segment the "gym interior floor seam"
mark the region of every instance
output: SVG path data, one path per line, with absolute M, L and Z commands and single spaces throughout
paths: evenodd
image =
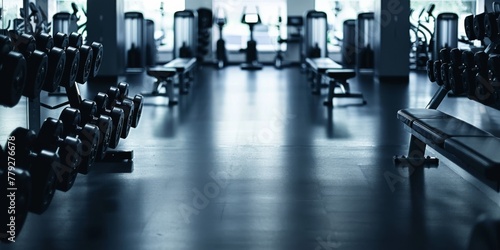
M 411 72 L 409 84 L 385 83 L 374 82 L 371 73 L 360 74 L 350 82 L 353 90 L 364 92 L 368 105 L 361 106 L 354 100 L 338 100 L 330 112 L 322 104 L 324 96 L 312 96 L 304 74 L 297 68 L 278 70 L 267 66 L 261 71 L 241 71 L 239 67 L 229 67 L 219 71 L 209 67 L 201 67 L 189 94 L 180 98 L 179 106 L 168 107 L 163 97 L 147 98 L 139 128 L 131 131 L 130 138 L 121 142 L 119 149 L 134 149 L 134 173 L 111 173 L 116 166 L 105 166 L 105 170 L 78 177 L 72 190 L 66 193 L 57 192 L 47 212 L 41 216 L 30 214 L 17 244 L 5 245 L 2 249 L 329 249 L 465 249 L 471 228 L 480 214 L 498 212 L 498 194 L 486 193 L 448 166 L 449 162 L 445 161 L 436 169 L 425 169 L 423 177 L 411 182 L 406 171 L 400 171 L 393 166 L 392 157 L 397 154 L 405 154 L 410 135 L 396 118 L 397 110 L 409 107 L 424 108 L 437 86 L 428 82 L 423 72 Z M 446 98 L 441 109 L 498 135 L 498 125 L 500 118 L 496 112 L 461 98 Z M 0 139 L 4 140 L 15 127 L 24 125 L 26 104 L 11 109 L 1 108 Z M 130 93 L 151 90 L 153 79 L 142 74 L 126 76 L 132 88 Z M 97 91 L 107 87 L 93 83 L 81 86 L 83 95 L 91 99 Z M 42 101 L 54 104 L 64 99 L 43 96 Z M 57 116 L 59 111 L 43 111 L 42 117 Z

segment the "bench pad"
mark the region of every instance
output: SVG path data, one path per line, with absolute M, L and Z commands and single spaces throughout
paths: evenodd
M 410 127 L 412 127 L 412 123 L 416 120 L 421 119 L 441 119 L 447 117 L 453 117 L 449 115 L 438 110 L 432 109 L 419 109 L 413 108 L 415 109 L 403 109 L 398 111 L 397 114 L 397 118 L 405 124 Z
M 472 125 L 454 117 L 445 117 L 440 119 L 419 119 L 413 122 L 412 127 L 413 129 L 424 137 L 439 145 L 443 145 L 446 139 L 453 137 L 469 137 L 473 136 L 478 137 L 488 137 L 492 135 Z

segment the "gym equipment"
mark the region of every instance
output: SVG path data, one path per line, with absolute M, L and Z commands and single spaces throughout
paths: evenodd
M 46 91 L 51 93 L 56 91 L 59 87 L 64 71 L 66 63 L 66 55 L 65 51 L 61 49 L 54 46 L 54 42 L 53 37 L 45 33 L 40 33 L 35 37 L 36 41 L 36 49 L 45 52 L 48 56 L 48 62 L 47 75 L 44 83 L 42 89 Z
M 69 39 L 67 35 L 63 33 L 57 33 L 54 37 L 54 46 L 59 48 L 65 51 L 66 55 L 66 62 L 63 75 L 61 80 L 60 85 L 67 88 L 71 88 L 75 83 L 79 71 L 80 63 L 80 51 L 76 48 L 69 46 Z
M 440 13 L 437 17 L 435 23 L 435 27 L 433 48 L 432 52 L 433 54 L 433 58 L 438 58 L 438 55 L 437 55 L 442 48 L 456 48 L 458 45 L 458 15 L 454 13 Z
M 61 12 L 53 15 L 53 36 L 55 37 L 57 33 L 60 33 L 69 34 L 73 32 L 78 32 L 78 23 L 77 25 L 78 18 L 75 14 L 75 13 L 71 14 L 67 12 Z
M 328 28 L 327 19 L 327 14 L 324 12 L 312 10 L 306 13 L 305 18 L 305 30 L 303 51 L 302 51 L 304 63 L 306 58 L 311 58 L 328 57 L 327 40 L 327 32 Z
M 39 97 L 43 85 L 47 74 L 48 61 L 48 57 L 45 53 L 41 51 L 36 49 L 36 43 L 35 39 L 32 35 L 24 34 L 20 35 L 14 32 L 10 32 L 10 37 L 14 45 L 14 50 L 22 54 L 26 60 L 27 65 L 27 69 L 26 84 L 23 91 L 23 95 L 31 99 Z
M 142 116 L 143 100 L 143 96 L 139 94 L 137 94 L 133 97 L 128 96 L 129 92 L 129 84 L 124 82 L 120 82 L 117 86 L 120 92 L 120 94 L 117 101 L 122 102 L 125 100 L 129 100 L 133 102 L 134 104 L 134 115 L 132 119 L 132 124 L 130 125 L 134 128 L 136 128 L 137 127 L 140 120 L 141 114 Z
M 281 30 L 282 20 L 280 15 L 278 18 L 277 30 L 278 28 L 278 37 L 277 41 L 278 45 L 277 53 L 274 60 L 274 64 L 275 68 L 280 69 L 290 64 L 285 63 L 284 60 L 283 52 L 281 48 L 281 44 L 287 44 L 288 47 L 287 50 L 290 50 L 290 46 L 293 44 L 299 44 L 299 48 L 302 43 L 302 39 L 301 30 L 303 26 L 303 16 L 287 16 L 287 27 L 295 28 L 295 33 L 291 33 L 289 38 L 285 39 L 281 38 Z M 300 54 L 300 47 L 299 52 Z
M 156 49 L 155 36 L 154 37 L 155 30 L 155 22 L 149 19 L 145 19 L 145 32 L 146 52 L 146 66 L 152 66 L 156 65 L 157 47 Z
M 374 34 L 373 36 L 375 21 L 373 12 L 359 13 L 358 15 L 356 31 L 356 46 L 357 56 L 356 63 L 358 69 L 372 69 L 374 66 L 374 53 L 373 49 L 374 39 Z
M 81 114 L 80 126 L 84 124 L 92 124 L 98 126 L 100 133 L 97 152 L 96 158 L 99 160 L 103 159 L 108 149 L 111 138 L 111 135 L 113 131 L 113 121 L 110 116 L 104 115 L 99 115 L 97 111 L 97 106 L 95 102 L 90 100 L 83 100 L 80 105 L 79 109 Z
M 83 44 L 83 40 L 82 35 L 74 32 L 69 35 L 68 40 L 69 41 L 68 45 L 79 50 L 80 58 L 78 71 L 75 80 L 77 82 L 83 84 L 87 82 L 89 77 L 93 71 L 94 49 L 89 46 Z
M 211 46 L 211 29 L 213 25 L 213 14 L 211 9 L 205 8 L 197 8 L 198 20 L 198 41 L 197 52 L 196 56 L 198 61 L 203 62 L 204 58 L 209 52 L 209 46 Z
M 246 5 L 243 10 L 243 14 L 240 22 L 249 26 L 250 34 L 250 38 L 247 43 L 247 47 L 245 50 L 245 63 L 241 64 L 241 68 L 245 70 L 259 70 L 263 68 L 262 64 L 258 63 L 257 47 L 257 43 L 254 39 L 254 30 L 255 26 L 262 23 L 258 7 L 256 7 L 256 13 L 247 13 L 246 10 Z
M 110 109 L 110 110 L 115 107 L 122 109 L 124 112 L 124 126 L 122 130 L 121 137 L 123 139 L 127 138 L 131 127 L 132 127 L 132 123 L 134 116 L 135 118 L 134 109 L 134 102 L 128 99 L 125 99 L 122 101 L 117 100 L 119 99 L 121 94 L 119 89 L 115 87 L 112 86 L 108 89 L 107 94 L 108 98 L 109 98 L 107 102 L 108 106 L 106 108 Z
M 197 42 L 198 41 L 197 34 L 197 17 L 194 11 L 190 10 L 184 10 L 182 11 L 178 11 L 174 13 L 174 36 L 173 57 L 174 59 L 179 58 L 192 58 L 196 56 Z
M 343 27 L 343 37 L 341 50 L 342 62 L 343 67 L 354 67 L 356 64 L 356 57 L 357 53 L 356 48 L 356 20 L 352 19 L 344 20 Z
M 48 117 L 43 123 L 41 127 L 35 143 L 38 150 L 47 149 L 58 154 L 60 158 L 61 167 L 65 169 L 56 171 L 57 177 L 57 189 L 65 192 L 71 189 L 77 176 L 79 166 L 81 162 L 82 142 L 79 138 L 64 135 L 64 125 L 62 121 Z
M 23 92 L 25 86 L 27 70 L 27 66 L 25 58 L 21 54 L 14 51 L 9 37 L 0 35 L 0 79 L 2 79 L 2 87 L 3 91 L 0 92 L 0 105 L 8 107 L 13 107 L 18 104 Z
M 107 108 L 111 105 L 108 104 L 109 98 L 107 94 L 100 92 L 93 98 L 97 106 L 97 110 L 98 114 L 103 114 L 108 116 L 112 118 L 113 127 L 110 140 L 109 147 L 116 148 L 118 145 L 121 137 L 124 124 L 125 116 L 123 109 L 112 107 L 111 109 Z
M 78 152 L 80 153 L 81 162 L 77 168 L 79 173 L 87 174 L 93 165 L 96 159 L 100 138 L 100 132 L 99 128 L 95 125 L 91 124 L 85 124 L 81 127 L 81 114 L 79 110 L 70 107 L 66 107 L 60 114 L 59 119 L 63 124 L 63 129 L 62 136 L 69 136 L 80 139 L 82 144 L 82 151 Z
M 15 216 L 15 229 L 14 233 L 17 238 L 19 236 L 27 217 L 29 209 L 29 205 L 31 198 L 31 177 L 28 171 L 16 166 L 15 155 L 11 156 L 15 151 L 9 149 L 14 149 L 16 145 L 12 141 L 8 148 L 6 148 L 7 152 L 4 152 L 0 146 L 0 194 L 2 198 L 0 201 L 0 226 L 1 233 L 8 233 L 8 236 L 0 239 L 3 243 L 12 243 L 7 238 L 13 235 L 7 232 L 11 231 L 12 219 L 11 221 L 12 216 Z M 12 207 L 11 202 L 16 205 Z
M 465 90 L 466 89 L 464 85 L 462 76 L 465 66 L 463 65 L 462 58 L 463 53 L 460 49 L 456 48 L 454 48 L 450 50 L 450 58 L 451 62 L 449 70 L 449 77 L 448 75 L 451 91 L 456 95 L 460 95 L 464 94 Z
M 144 28 L 145 22 L 143 14 L 139 12 L 125 12 L 125 46 L 127 67 L 137 69 L 141 72 L 145 65 L 146 57 L 146 48 L 144 32 Z
M 431 24 L 435 25 L 435 18 L 433 14 L 434 8 L 435 10 L 435 5 L 431 3 L 426 8 L 422 8 L 418 16 L 418 20 L 416 25 L 410 22 L 410 30 L 414 33 L 415 39 L 412 43 L 411 50 L 411 54 L 410 58 L 416 69 L 420 69 L 426 65 L 427 61 L 431 59 L 434 43 L 434 29 L 428 28 L 426 24 L 433 23 Z M 411 9 L 410 14 L 410 18 L 413 11 Z M 434 58 L 435 61 L 438 58 Z
M 216 13 L 217 13 L 214 19 L 215 24 L 218 26 L 219 32 L 219 39 L 217 40 L 216 47 L 216 65 L 218 69 L 221 69 L 226 66 L 228 62 L 227 57 L 227 53 L 225 45 L 225 42 L 223 38 L 223 27 L 227 24 L 227 20 L 225 11 L 223 9 L 219 8 Z
M 29 211 L 34 213 L 41 214 L 47 209 L 51 202 L 55 192 L 57 181 L 55 170 L 60 165 L 60 157 L 52 151 L 44 149 L 37 149 L 36 142 L 37 138 L 34 131 L 18 127 L 9 136 L 9 138 L 15 138 L 15 158 L 16 168 L 21 170 L 28 171 L 31 177 L 31 198 L 29 202 Z M 9 148 L 9 144 L 8 141 L 5 148 Z

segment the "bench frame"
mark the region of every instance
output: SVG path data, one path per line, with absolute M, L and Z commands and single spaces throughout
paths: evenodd
M 354 69 L 344 68 L 340 65 L 330 68 L 320 68 L 314 67 L 314 63 L 313 60 L 319 58 L 306 58 L 307 72 L 312 73 L 311 84 L 313 89 L 311 94 L 318 95 L 321 93 L 322 82 L 325 77 L 328 81 L 328 94 L 327 99 L 322 103 L 326 106 L 331 107 L 333 106 L 333 98 L 362 98 L 362 105 L 365 105 L 367 103 L 362 93 L 355 93 L 350 91 L 350 85 L 346 79 L 340 79 L 335 77 L 336 72 L 337 73 L 350 71 L 355 72 Z M 335 93 L 335 88 L 339 87 L 342 93 Z M 329 59 L 336 64 L 333 60 L 328 57 L 324 57 Z

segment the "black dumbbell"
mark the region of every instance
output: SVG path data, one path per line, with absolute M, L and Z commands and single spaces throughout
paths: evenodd
M 468 97 L 472 99 L 474 97 L 475 93 L 475 76 L 477 73 L 477 69 L 475 68 L 474 57 L 474 53 L 471 51 L 463 51 L 462 56 L 462 62 L 464 67 L 462 76 L 462 80 L 464 87 L 464 89 Z
M 135 128 L 138 126 L 142 113 L 143 105 L 144 103 L 143 96 L 139 94 L 137 94 L 133 97 L 128 96 L 129 94 L 129 84 L 125 82 L 120 82 L 117 86 L 120 92 L 119 99 L 122 102 L 127 99 L 132 101 L 134 104 L 134 114 L 132 122 L 132 127 Z
M 93 61 L 92 62 L 92 68 L 91 73 L 92 71 L 92 77 L 96 77 L 100 68 L 102 64 L 102 60 L 104 51 L 103 46 L 101 43 L 96 42 L 92 42 L 91 47 L 94 53 Z
M 73 86 L 76 80 L 79 68 L 80 62 L 80 53 L 78 49 L 73 47 L 69 46 L 69 40 L 66 34 L 58 32 L 53 38 L 54 40 L 54 46 L 64 50 L 66 54 L 66 62 L 63 75 L 60 84 L 61 86 L 69 88 Z
M 113 148 L 117 147 L 121 136 L 124 124 L 124 117 L 125 117 L 123 109 L 118 108 L 114 107 L 110 110 L 108 107 L 109 98 L 107 94 L 100 92 L 93 98 L 97 106 L 97 110 L 98 114 L 103 114 L 111 117 L 113 124 L 113 128 L 110 140 L 109 147 Z
M 100 132 L 100 136 L 99 145 L 97 153 L 97 159 L 103 159 L 108 148 L 113 130 L 113 122 L 110 116 L 104 115 L 99 115 L 97 110 L 97 106 L 95 102 L 90 100 L 83 100 L 80 105 L 79 109 L 81 113 L 81 124 L 93 124 L 99 127 Z
M 474 16 L 472 15 L 468 15 L 470 16 L 465 17 L 464 23 L 465 31 L 467 38 L 472 41 L 473 40 L 477 39 L 476 34 L 475 36 L 474 25 Z
M 13 141 L 15 144 L 15 156 L 10 155 L 15 158 L 15 163 L 16 167 L 22 170 L 28 171 L 31 177 L 31 198 L 29 202 L 29 211 L 34 213 L 41 214 L 47 209 L 51 202 L 54 195 L 57 183 L 57 179 L 55 169 L 60 163 L 60 159 L 57 154 L 52 151 L 44 149 L 38 150 L 35 144 L 37 137 L 34 131 L 23 128 L 17 128 L 9 136 L 10 140 L 6 143 L 6 148 L 9 148 L 9 141 Z
M 486 13 L 484 19 L 485 36 L 489 38 L 494 39 L 498 38 L 498 32 L 497 19 L 499 15 L 498 13 Z
M 450 87 L 453 93 L 457 95 L 460 95 L 464 93 L 464 86 L 462 80 L 462 75 L 464 67 L 463 68 L 462 61 L 462 52 L 459 48 L 455 48 L 450 50 L 450 61 L 449 74 L 448 79 Z
M 78 168 L 78 172 L 83 174 L 87 174 L 90 170 L 94 163 L 97 155 L 100 137 L 100 133 L 99 129 L 96 125 L 90 124 L 85 124 L 81 125 L 81 114 L 79 110 L 70 107 L 66 107 L 61 113 L 59 118 L 63 123 L 64 127 L 63 132 L 63 136 L 71 136 L 80 139 L 82 143 L 82 151 L 79 152 L 80 154 L 81 161 Z
M 8 107 L 13 107 L 18 104 L 23 92 L 25 85 L 27 73 L 27 64 L 25 58 L 19 53 L 14 51 L 9 37 L 0 35 L 0 78 L 2 81 L 0 95 L 0 105 Z
M 54 42 L 53 38 L 48 34 L 44 33 L 40 33 L 36 35 L 36 48 L 41 51 L 45 52 L 48 56 L 48 64 L 47 75 L 44 83 L 42 89 L 48 92 L 55 92 L 58 88 L 61 82 L 63 75 L 66 63 L 66 54 L 64 50 L 60 48 L 54 46 Z
M 491 55 L 488 60 L 488 63 L 489 69 L 492 75 L 493 80 L 497 82 L 499 82 L 500 80 L 500 55 Z
M 474 60 L 477 69 L 477 73 L 475 78 L 476 90 L 476 99 L 482 103 L 487 104 L 492 104 L 495 100 L 494 94 L 494 90 L 491 84 L 489 77 L 489 70 L 488 63 L 489 55 L 482 51 L 481 51 L 474 54 Z
M 79 68 L 77 74 L 76 82 L 83 84 L 87 82 L 92 69 L 92 64 L 94 55 L 93 50 L 90 46 L 83 45 L 83 40 L 82 35 L 74 32 L 69 35 L 69 46 L 73 47 L 79 50 L 80 54 L 80 59 Z
M 426 64 L 426 69 L 428 78 L 430 81 L 431 82 L 436 82 L 436 80 L 434 70 L 434 61 L 432 60 L 428 60 Z
M 450 89 L 449 76 L 449 68 L 451 63 L 450 50 L 449 48 L 444 48 L 439 51 L 441 60 L 441 79 L 442 83 L 446 89 Z
M 474 16 L 473 24 L 474 26 L 474 32 L 476 39 L 480 40 L 484 39 L 485 35 L 485 28 L 484 23 L 485 25 L 485 19 L 486 13 L 482 13 Z
M 0 172 L 0 195 L 3 199 L 0 199 L 0 229 L 2 233 L 7 234 L 7 237 L 0 237 L 1 242 L 11 243 L 8 238 L 11 237 L 18 237 L 26 220 L 29 209 L 29 204 L 31 197 L 31 177 L 28 171 L 20 168 L 16 167 L 15 156 L 11 156 L 15 153 L 15 141 L 11 141 L 10 149 L 6 149 L 9 155 L 8 155 L 0 148 L 0 157 L 1 161 Z
M 81 162 L 80 152 L 82 151 L 82 143 L 80 139 L 70 136 L 63 136 L 63 129 L 64 129 L 62 121 L 52 118 L 47 118 L 44 122 L 41 127 L 35 144 L 40 148 L 44 148 L 58 153 L 60 160 L 60 164 L 59 168 L 55 170 L 57 177 L 57 189 L 65 192 L 71 189 L 78 174 L 78 167 Z
M 132 125 L 133 117 L 135 117 L 134 112 L 134 103 L 130 100 L 126 99 L 121 102 L 119 100 L 120 92 L 118 88 L 112 86 L 108 89 L 107 94 L 109 98 L 107 104 L 108 102 L 108 109 L 112 109 L 114 107 L 121 108 L 124 112 L 124 125 L 121 136 L 124 139 L 128 137 L 129 132 Z
M 36 49 L 36 43 L 35 38 L 31 35 L 25 34 L 17 35 L 12 33 L 11 38 L 14 45 L 14 50 L 20 53 L 25 57 L 27 64 L 27 71 L 26 82 L 25 86 L 23 90 L 23 95 L 29 98 L 35 98 L 39 97 L 41 90 L 46 78 L 48 65 L 48 58 L 47 54 L 42 51 Z

